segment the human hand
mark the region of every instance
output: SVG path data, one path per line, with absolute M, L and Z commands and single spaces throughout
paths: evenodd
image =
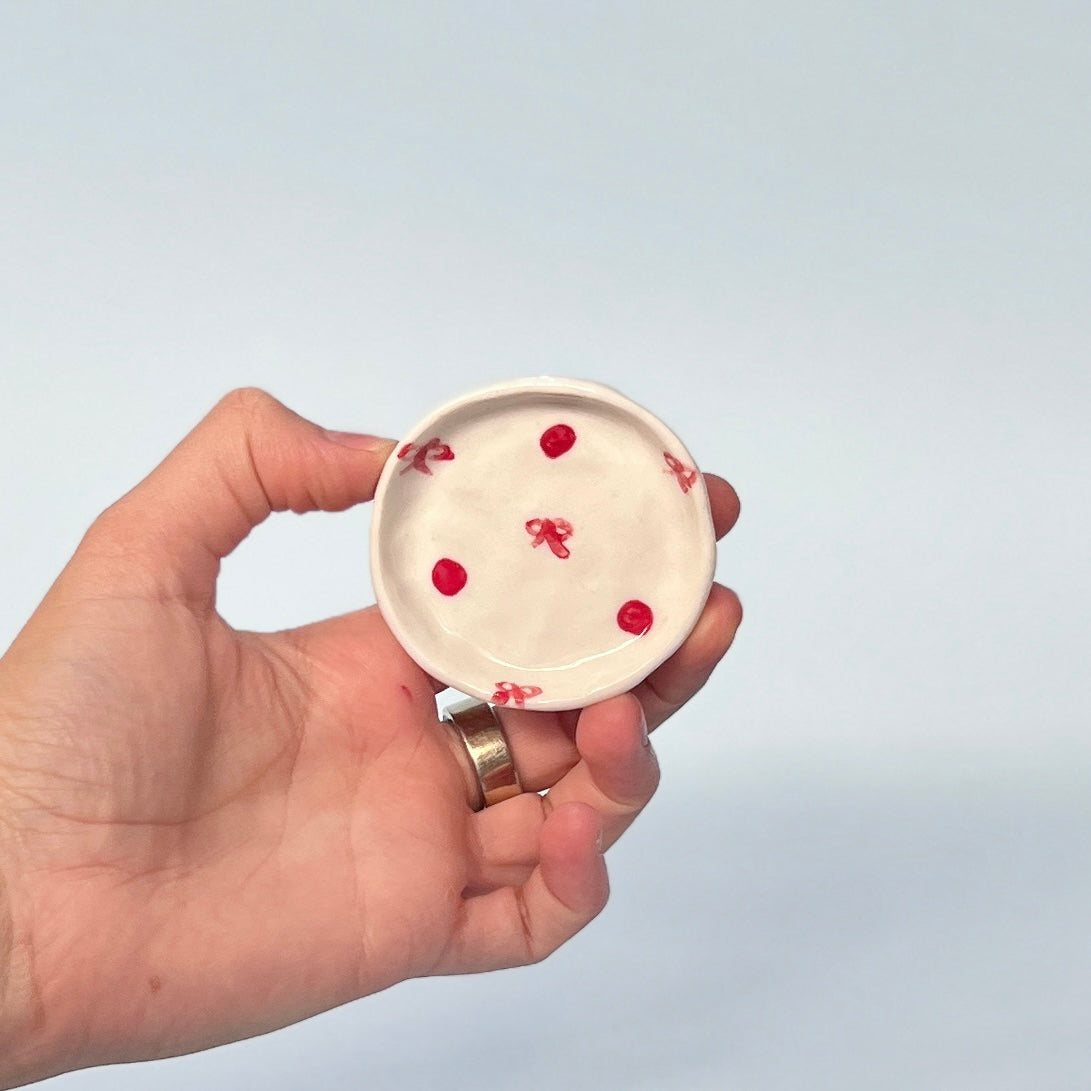
M 262 1033 L 414 976 L 474 972 L 533 962 L 555 950 L 602 910 L 608 891 L 602 852 L 622 834 L 654 793 L 659 771 L 646 735 L 696 693 L 729 645 L 742 616 L 735 594 L 715 586 L 697 627 L 678 652 L 632 693 L 569 714 L 503 710 L 504 724 L 525 793 L 478 813 L 471 809 L 477 784 L 452 730 L 437 723 L 434 682 L 402 651 L 374 607 L 281 633 L 236 632 L 215 611 L 219 562 L 271 511 L 341 510 L 370 498 L 391 442 L 323 431 L 256 390 L 227 396 L 148 478 L 98 518 L 45 599 L 0 663 L 0 974 L 0 1087 L 88 1065 L 167 1056 Z M 707 479 L 717 533 L 725 534 L 739 514 L 732 487 L 712 475 Z

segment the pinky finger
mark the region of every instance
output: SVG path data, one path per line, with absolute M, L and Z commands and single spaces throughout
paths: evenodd
M 552 810 L 541 827 L 539 864 L 522 886 L 508 887 L 465 899 L 449 946 L 432 972 L 438 974 L 479 972 L 534 963 L 546 958 L 585 927 L 605 907 L 610 889 L 602 849 L 602 825 L 596 810 L 585 803 L 569 803 Z

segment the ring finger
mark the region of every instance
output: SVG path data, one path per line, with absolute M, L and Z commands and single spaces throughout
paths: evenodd
M 580 714 L 574 744 L 578 759 L 542 797 L 531 790 L 475 814 L 471 820 L 475 845 L 474 866 L 468 883 L 471 894 L 523 882 L 537 863 L 541 827 L 551 810 L 563 804 L 574 802 L 591 805 L 603 822 L 603 846 L 608 847 L 624 832 L 654 794 L 659 778 L 658 764 L 649 742 L 642 707 L 629 693 L 589 707 Z

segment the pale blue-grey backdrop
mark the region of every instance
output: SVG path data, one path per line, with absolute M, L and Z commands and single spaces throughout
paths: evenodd
M 57 1088 L 404 1087 L 1067 1090 L 1091 1086 L 1091 763 L 1088 674 L 1091 285 L 1091 8 L 1062 0 L 889 2 L 149 3 L 0 3 L 0 645 L 12 637 L 95 514 L 137 480 L 227 388 L 256 383 L 324 425 L 397 434 L 445 397 L 499 378 L 545 373 L 581 375 L 614 385 L 667 419 L 703 463 L 738 484 L 745 515 L 720 552 L 719 577 L 738 589 L 749 612 L 736 647 L 714 681 L 657 739 L 666 778 L 659 797 L 611 857 L 615 896 L 603 916 L 557 957 L 529 971 L 408 984 L 276 1034 L 180 1060 L 60 1077 Z M 370 602 L 365 512 L 274 518 L 225 565 L 221 607 L 234 624 L 276 628 Z

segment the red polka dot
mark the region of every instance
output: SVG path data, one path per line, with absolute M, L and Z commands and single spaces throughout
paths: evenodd
M 624 631 L 637 636 L 643 635 L 652 627 L 653 615 L 651 608 L 642 601 L 633 599 L 628 601 L 622 605 L 617 614 L 617 624 Z
M 576 433 L 571 427 L 560 422 L 548 428 L 541 436 L 539 442 L 544 453 L 551 459 L 555 459 L 568 452 L 573 446 L 576 440 Z
M 437 590 L 447 596 L 453 596 L 459 593 L 465 586 L 467 582 L 467 572 L 461 564 L 451 558 L 441 558 L 434 566 L 432 572 L 432 581 Z

